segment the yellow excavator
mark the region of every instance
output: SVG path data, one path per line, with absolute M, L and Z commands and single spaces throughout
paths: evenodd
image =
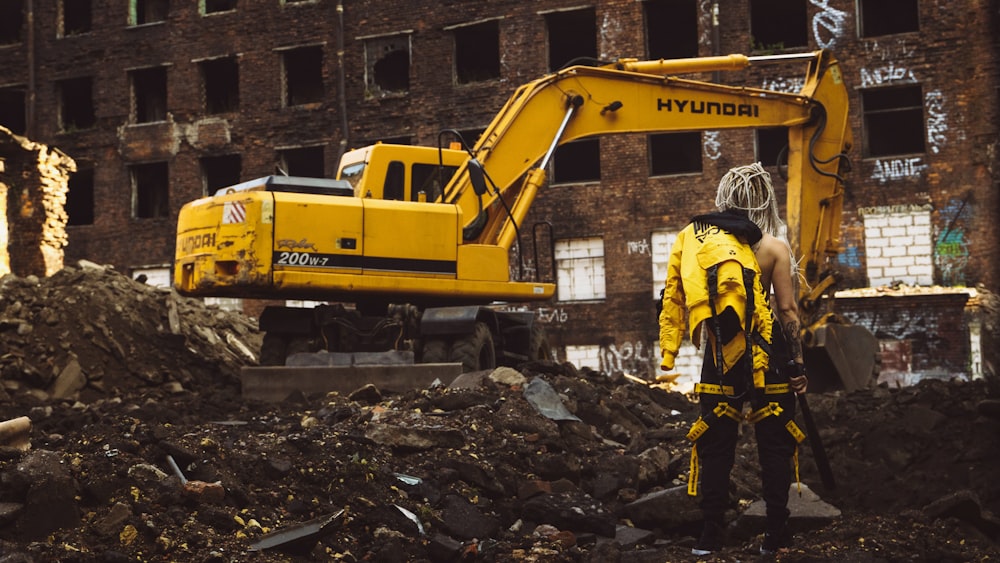
M 468 371 L 550 357 L 549 345 L 532 312 L 511 312 L 490 304 L 547 301 L 555 294 L 553 282 L 522 278 L 509 257 L 557 147 L 582 138 L 612 134 L 787 127 L 787 217 L 790 239 L 806 277 L 801 299 L 811 380 L 818 387 L 859 388 L 871 381 L 878 344 L 868 331 L 822 311 L 836 278 L 833 266 L 838 250 L 847 155 L 852 143 L 848 115 L 848 95 L 838 63 L 829 51 L 759 57 L 739 55 L 656 61 L 625 59 L 594 66 L 570 66 L 520 86 L 470 149 L 377 144 L 345 153 L 336 180 L 271 176 L 236 185 L 184 205 L 178 220 L 174 286 L 183 295 L 325 302 L 313 308 L 269 306 L 259 318 L 264 337 L 261 365 L 283 365 L 295 352 L 367 353 L 393 350 L 410 354 L 416 363 L 459 362 Z M 683 75 L 741 70 L 758 65 L 797 65 L 805 69 L 804 86 L 796 93 L 724 85 L 687 78 Z

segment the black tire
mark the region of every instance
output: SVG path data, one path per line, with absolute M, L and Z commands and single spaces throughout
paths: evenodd
M 270 333 L 265 333 L 262 342 L 259 359 L 259 365 L 264 366 L 284 366 L 287 355 L 288 343 L 281 335 Z
M 424 341 L 422 350 L 421 363 L 444 363 L 448 362 L 449 344 L 446 340 L 440 339 L 429 339 Z
M 453 342 L 449 355 L 450 362 L 463 363 L 463 371 L 468 372 L 484 370 L 493 370 L 496 366 L 496 358 L 492 335 L 487 326 L 481 322 L 477 322 L 471 334 L 460 337 Z
M 528 357 L 529 361 L 539 360 L 540 361 L 551 361 L 554 357 L 544 327 L 537 323 L 532 325 L 529 338 L 529 344 Z

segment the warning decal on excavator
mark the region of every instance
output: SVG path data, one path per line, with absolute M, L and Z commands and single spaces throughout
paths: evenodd
M 238 201 L 231 201 L 224 204 L 222 223 L 225 224 L 237 224 L 244 223 L 246 219 L 246 210 L 244 204 Z

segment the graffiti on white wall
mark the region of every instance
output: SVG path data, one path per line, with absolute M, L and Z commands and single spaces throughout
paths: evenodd
M 719 138 L 720 132 L 716 131 L 705 131 L 703 135 L 705 156 L 712 160 L 717 160 L 721 157 L 722 151 L 722 146 Z
M 920 157 L 883 160 L 882 159 L 876 160 L 872 176 L 873 179 L 881 183 L 910 178 L 919 178 L 927 166 Z
M 600 346 L 600 370 L 608 374 L 622 372 L 637 375 L 645 375 L 649 373 L 654 360 L 642 342 L 625 342 L 618 345 L 614 343 Z
M 643 240 L 631 241 L 627 241 L 627 250 L 628 254 L 651 255 L 652 253 L 650 242 L 644 239 Z
M 899 66 L 891 62 L 887 65 L 873 69 L 864 68 L 860 68 L 861 87 L 866 88 L 883 85 L 890 83 L 911 83 L 918 82 L 913 72 L 907 68 Z
M 810 0 L 811 4 L 821 9 L 813 18 L 812 24 L 814 39 L 819 47 L 825 49 L 835 48 L 838 38 L 844 34 L 844 25 L 848 17 L 848 13 L 829 6 L 829 0 Z
M 925 93 L 925 106 L 927 113 L 927 136 L 931 152 L 938 154 L 947 141 L 948 123 L 944 107 L 945 105 L 943 94 L 938 89 Z

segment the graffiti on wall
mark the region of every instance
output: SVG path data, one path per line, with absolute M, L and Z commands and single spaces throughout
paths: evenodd
M 860 268 L 861 266 L 860 252 L 857 246 L 852 244 L 849 244 L 845 246 L 843 251 L 839 253 L 838 258 L 837 256 L 838 263 L 845 267 L 852 268 Z
M 913 72 L 905 67 L 899 66 L 891 62 L 887 65 L 872 69 L 862 67 L 860 70 L 861 88 L 868 88 L 883 85 L 890 83 L 915 83 L 917 80 Z
M 599 355 L 599 370 L 609 374 L 619 372 L 627 373 L 641 377 L 651 374 L 656 360 L 642 342 L 625 342 L 618 345 L 614 343 L 600 345 Z
M 940 90 L 934 90 L 926 93 L 925 98 L 925 108 L 927 112 L 927 135 L 930 151 L 937 155 L 947 140 L 948 125 L 947 116 L 944 109 L 944 97 Z
M 703 135 L 705 156 L 712 160 L 718 160 L 722 154 L 722 146 L 719 139 L 720 131 L 705 131 Z
M 966 226 L 971 218 L 971 209 L 967 206 L 968 198 L 962 200 L 952 199 L 941 211 L 940 215 L 947 224 L 936 238 L 934 249 L 934 260 L 942 285 L 951 286 L 966 285 L 965 270 L 969 260 L 969 249 L 966 237 Z
M 910 158 L 890 159 L 885 160 L 881 159 L 876 160 L 872 175 L 872 179 L 880 183 L 911 178 L 919 178 L 927 166 L 921 157 L 911 157 Z
M 762 89 L 781 92 L 792 93 L 797 93 L 801 91 L 805 82 L 805 77 L 789 78 L 770 78 L 763 80 Z
M 631 241 L 627 241 L 627 254 L 651 255 L 652 251 L 651 246 L 648 240 L 642 239 L 644 240 Z
M 814 39 L 819 47 L 825 49 L 835 48 L 838 38 L 844 34 L 844 25 L 848 17 L 848 13 L 829 6 L 829 0 L 810 0 L 810 3 L 821 9 L 813 18 L 812 25 Z

